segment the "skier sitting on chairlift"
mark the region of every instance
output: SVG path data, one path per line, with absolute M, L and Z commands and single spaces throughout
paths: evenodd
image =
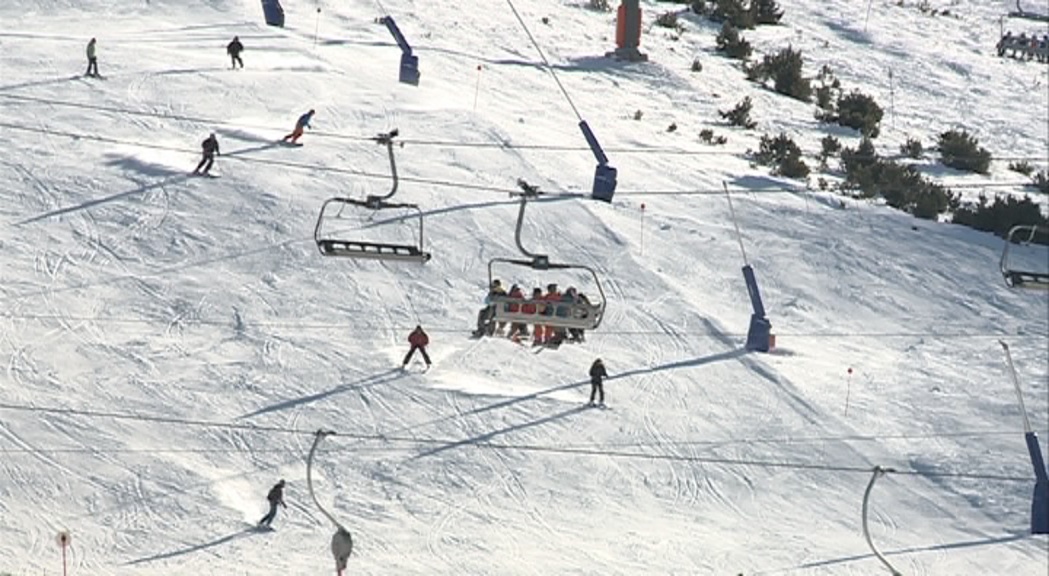
M 494 320 L 496 302 L 508 295 L 502 286 L 500 280 L 494 279 L 485 300 L 485 307 L 479 310 L 477 318 L 477 327 L 472 336 L 478 338 L 484 336 L 491 336 L 496 330 L 496 323 Z M 500 322 L 499 331 L 505 326 L 505 322 Z
M 527 325 L 524 323 L 516 322 L 511 324 L 510 331 L 507 337 L 512 340 L 516 340 L 522 337 L 526 337 L 529 335 Z M 518 284 L 514 284 L 509 292 L 508 297 L 512 299 L 524 300 L 523 292 Z M 528 312 L 524 309 L 529 305 L 524 305 L 517 303 L 506 303 L 506 310 L 511 313 Z M 534 305 L 531 310 L 534 314 Z

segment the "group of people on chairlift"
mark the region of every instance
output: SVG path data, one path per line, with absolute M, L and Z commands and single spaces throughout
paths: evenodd
M 505 332 L 507 322 L 496 320 L 497 306 L 502 306 L 505 313 L 535 316 L 532 333 L 534 345 L 558 345 L 563 342 L 583 342 L 585 335 L 582 328 L 562 328 L 543 318 L 585 318 L 593 305 L 586 296 L 571 286 L 562 293 L 556 283 L 548 284 L 545 294 L 539 286 L 534 288 L 530 297 L 526 296 L 519 285 L 514 283 L 508 292 L 499 279 L 495 279 L 489 288 L 484 307 L 478 313 L 475 337 L 499 335 L 518 341 L 529 336 L 528 323 L 511 322 L 509 332 Z

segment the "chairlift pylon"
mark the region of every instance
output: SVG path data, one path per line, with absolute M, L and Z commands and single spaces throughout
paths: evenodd
M 1031 244 L 1036 237 L 1049 238 L 1049 228 L 1038 225 L 1015 225 L 1009 231 L 1006 237 L 1000 261 L 1000 270 L 1007 285 L 1012 288 L 1041 289 L 1049 289 L 1049 270 L 1031 271 L 1018 266 L 1010 254 L 1012 244 Z
M 519 251 L 528 259 L 504 258 L 492 258 L 488 264 L 488 287 L 492 286 L 495 279 L 493 267 L 498 264 L 506 264 L 519 267 L 525 267 L 540 271 L 555 270 L 575 270 L 585 272 L 591 279 L 599 297 L 598 301 L 582 302 L 539 302 L 534 313 L 524 313 L 524 304 L 537 304 L 529 298 L 516 298 L 502 297 L 492 302 L 494 309 L 492 319 L 499 322 L 547 325 L 555 328 L 593 330 L 599 326 L 604 316 L 606 300 L 602 285 L 594 269 L 584 265 L 551 262 L 548 256 L 531 252 L 524 247 L 521 241 L 521 235 L 526 207 L 529 200 L 536 197 L 540 194 L 537 187 L 528 184 L 522 180 L 518 180 L 518 184 L 522 189 L 522 193 L 510 194 L 520 196 L 520 205 L 515 231 L 515 242 Z M 517 309 L 511 312 L 511 306 Z
M 392 177 L 392 189 L 385 195 L 369 195 L 363 200 L 341 197 L 328 198 L 323 204 L 315 226 L 314 238 L 321 255 L 326 256 L 425 263 L 430 260 L 431 254 L 424 251 L 424 227 L 422 211 L 414 204 L 388 202 L 398 191 L 399 181 L 393 149 L 394 138 L 399 134 L 397 129 L 381 134 L 372 139 L 377 143 L 387 147 Z M 330 221 L 339 219 L 346 208 L 359 213 L 364 210 L 375 212 L 394 209 L 412 211 L 415 215 L 410 218 L 417 221 L 415 242 L 411 244 L 364 241 L 347 237 L 347 234 L 329 231 L 326 226 Z M 334 206 L 339 206 L 336 212 Z

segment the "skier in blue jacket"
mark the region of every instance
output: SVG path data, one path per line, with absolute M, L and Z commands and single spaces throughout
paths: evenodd
M 285 136 L 281 141 L 289 141 L 294 144 L 303 134 L 304 128 L 312 128 L 310 122 L 316 110 L 310 109 L 308 112 L 300 116 L 292 133 Z

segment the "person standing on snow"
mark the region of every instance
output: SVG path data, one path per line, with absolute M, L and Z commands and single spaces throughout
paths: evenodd
M 240 53 L 244 50 L 244 47 L 236 35 L 233 40 L 227 45 L 227 53 L 231 58 L 232 64 L 231 68 L 236 69 L 238 63 L 242 69 L 244 66 L 240 57 Z
M 410 350 L 404 358 L 401 369 L 405 369 L 417 349 L 421 354 L 428 369 L 431 365 L 431 361 L 425 349 L 429 342 L 428 336 L 422 328 L 421 325 L 417 325 L 407 338 L 410 345 Z
M 219 144 L 214 133 L 211 133 L 208 138 L 202 142 L 202 159 L 196 168 L 193 173 L 208 175 L 214 161 L 214 156 L 220 155 Z M 200 171 L 203 167 L 203 172 Z
M 269 527 L 277 514 L 277 509 L 278 505 L 288 509 L 283 498 L 283 492 L 286 480 L 282 479 L 272 487 L 267 496 L 270 507 L 269 511 L 259 522 L 259 527 Z
M 591 391 L 589 404 L 594 405 L 595 395 L 599 398 L 599 405 L 604 405 L 603 379 L 607 377 L 607 373 L 602 360 L 598 357 L 591 366 L 589 372 L 591 383 Z
M 308 112 L 300 116 L 292 133 L 285 136 L 281 141 L 289 141 L 294 144 L 303 134 L 304 128 L 311 128 L 310 122 L 316 110 L 310 109 Z
M 96 38 L 91 38 L 86 47 L 86 54 L 88 61 L 88 66 L 85 75 L 93 77 L 99 77 L 96 53 Z

